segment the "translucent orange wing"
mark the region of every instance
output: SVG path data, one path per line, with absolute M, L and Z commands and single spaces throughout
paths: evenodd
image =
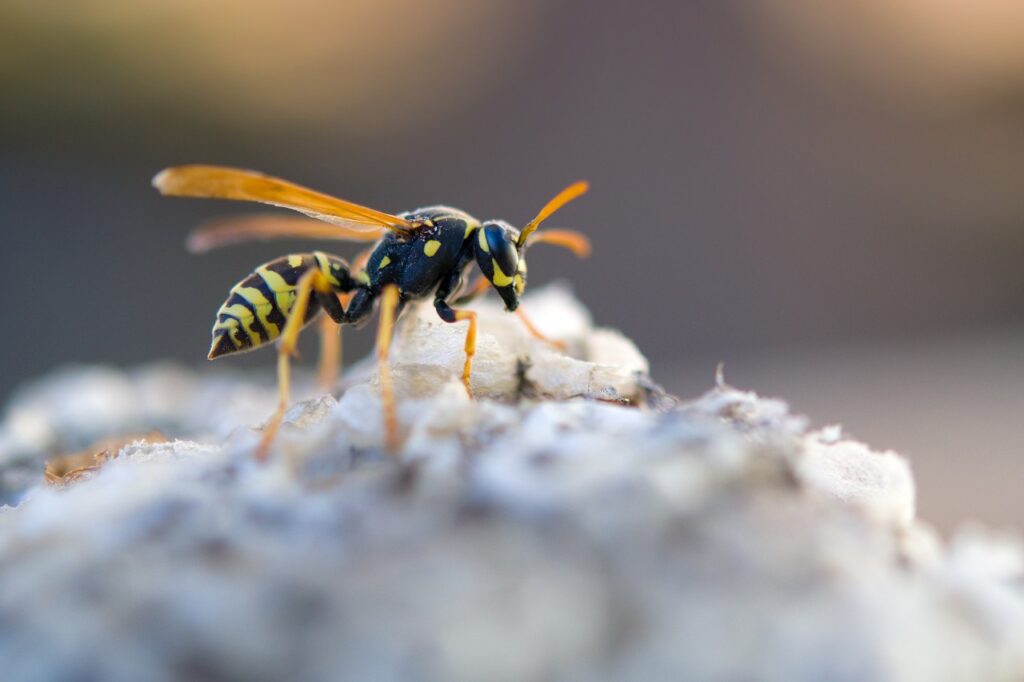
M 315 191 L 284 180 L 252 171 L 226 167 L 203 165 L 189 165 L 167 168 L 153 177 L 153 184 L 163 195 L 227 199 L 257 202 L 294 210 L 316 219 L 354 231 L 374 231 L 382 228 L 400 232 L 407 232 L 422 226 L 417 223 Z
M 281 238 L 338 240 L 364 242 L 377 241 L 386 232 L 386 228 L 362 229 L 356 230 L 336 225 L 329 225 L 317 220 L 298 216 L 267 214 L 258 214 L 223 219 L 204 224 L 194 230 L 187 239 L 187 248 L 194 253 L 205 252 L 217 248 L 246 242 Z

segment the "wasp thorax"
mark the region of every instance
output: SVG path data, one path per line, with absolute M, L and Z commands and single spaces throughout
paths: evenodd
M 516 286 L 516 277 L 520 272 L 520 250 L 518 244 L 519 233 L 516 229 L 501 221 L 490 221 L 483 224 L 478 232 L 475 248 L 476 259 L 481 271 L 498 292 L 509 310 L 515 310 L 519 303 L 518 299 L 521 288 Z

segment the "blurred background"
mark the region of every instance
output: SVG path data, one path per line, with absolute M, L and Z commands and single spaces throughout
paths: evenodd
M 191 161 L 252 167 L 391 212 L 439 202 L 521 224 L 568 181 L 587 177 L 594 190 L 553 222 L 588 231 L 596 253 L 583 263 L 554 248 L 530 254 L 531 287 L 560 277 L 570 280 L 599 323 L 624 329 L 651 358 L 655 378 L 687 398 L 710 388 L 719 360 L 731 384 L 784 398 L 819 425 L 840 422 L 856 437 L 909 455 L 919 478 L 921 514 L 944 530 L 965 519 L 1024 528 L 1024 453 L 1019 445 L 1024 388 L 1024 4 L 1007 0 L 867 0 L 853 4 L 795 0 L 621 3 L 580 0 L 481 2 L 474 0 L 236 1 L 5 0 L 0 3 L 0 217 L 5 237 L 1 398 L 28 378 L 74 362 L 140 363 L 166 357 L 203 367 L 213 315 L 232 284 L 265 260 L 309 244 L 267 243 L 191 257 L 182 247 L 187 230 L 202 220 L 248 209 L 238 204 L 161 199 L 148 183 L 160 167 Z M 348 360 L 366 352 L 371 333 L 346 335 Z M 270 353 L 223 361 L 273 371 Z

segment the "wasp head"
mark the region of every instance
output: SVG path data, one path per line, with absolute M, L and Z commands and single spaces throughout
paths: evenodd
M 519 240 L 520 232 L 503 221 L 490 221 L 483 224 L 478 233 L 475 245 L 475 257 L 480 270 L 499 294 L 509 311 L 515 311 L 519 304 L 519 298 L 525 288 L 526 266 Z

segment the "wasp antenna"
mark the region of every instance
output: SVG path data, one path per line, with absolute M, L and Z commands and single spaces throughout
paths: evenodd
M 167 183 L 170 169 L 170 167 L 159 172 L 152 178 L 151 183 L 153 187 L 157 189 L 164 195 L 164 189 Z
M 579 258 L 587 258 L 591 252 L 591 242 L 584 234 L 574 230 L 558 229 L 547 229 L 543 232 L 535 233 L 527 244 L 545 243 L 569 249 Z
M 562 190 L 544 206 L 534 219 L 529 222 L 522 230 L 518 242 L 519 247 L 523 246 L 530 235 L 537 230 L 541 223 L 552 215 L 566 204 L 586 193 L 589 188 L 589 183 L 585 181 L 578 181 Z

